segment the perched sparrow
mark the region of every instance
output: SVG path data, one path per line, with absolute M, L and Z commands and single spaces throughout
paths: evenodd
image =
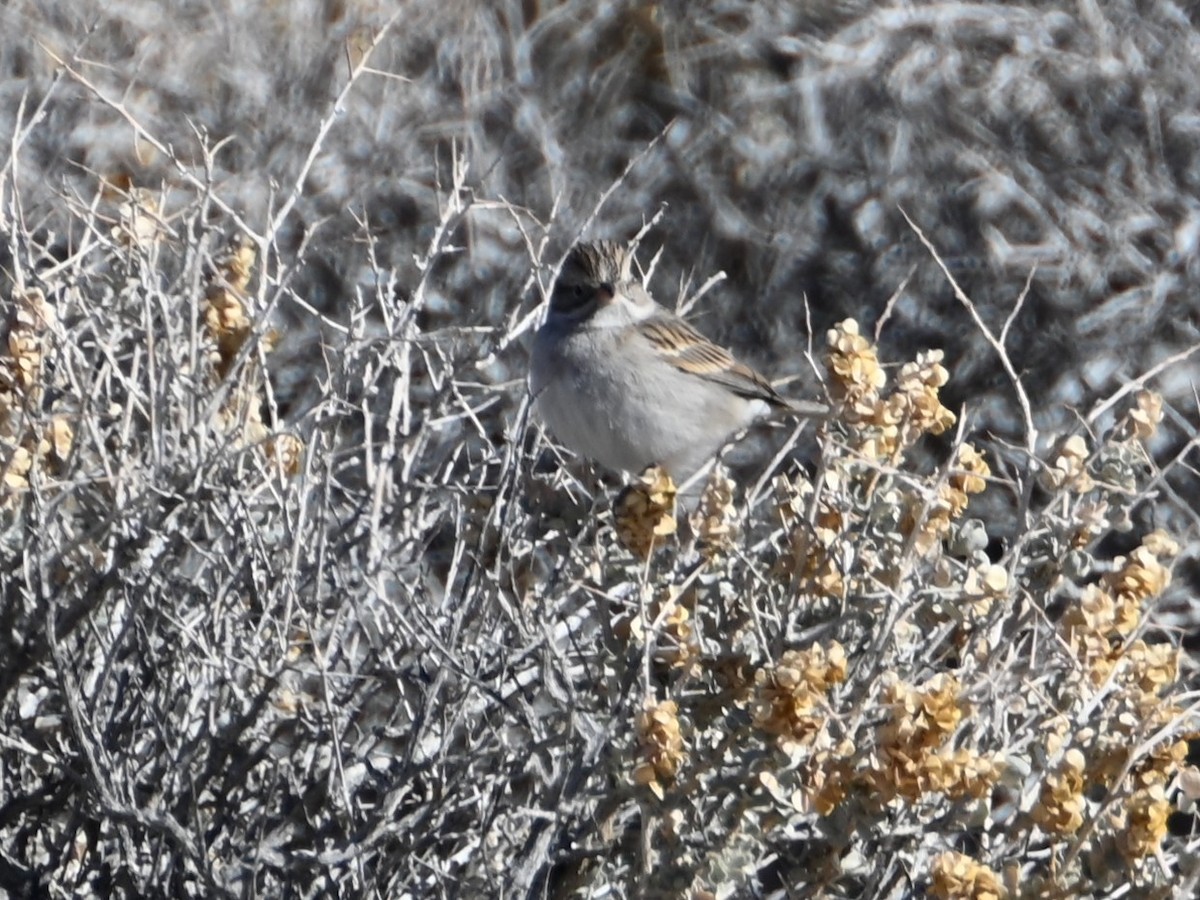
M 804 416 L 825 416 L 828 409 L 821 404 L 795 404 L 780 396 L 763 376 L 735 360 L 729 352 L 706 339 L 678 316 L 658 305 L 632 274 L 628 249 L 610 241 L 577 244 L 567 257 L 553 291 L 547 320 L 536 335 L 532 356 L 530 387 L 540 415 L 552 434 L 571 449 L 610 468 L 638 472 L 652 464 L 662 465 L 677 482 L 685 481 L 715 455 L 730 436 L 776 408 Z

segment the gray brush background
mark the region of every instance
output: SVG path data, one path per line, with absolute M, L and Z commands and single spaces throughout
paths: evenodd
M 555 251 L 572 240 L 604 191 L 636 160 L 589 232 L 626 238 L 665 205 L 665 215 L 645 243 L 664 255 L 653 287 L 661 303 L 674 304 L 679 277 L 729 276 L 697 311 L 703 325 L 779 378 L 801 372 L 806 299 L 818 341 L 830 323 L 851 315 L 871 330 L 891 295 L 906 284 L 882 337 L 892 359 L 932 346 L 947 351 L 951 400 L 968 402 L 991 426 L 1012 431 L 1011 390 L 993 355 L 900 213 L 903 208 L 932 242 L 991 327 L 998 331 L 1036 267 L 1026 303 L 1014 322 L 1009 344 L 1044 426 L 1068 427 L 1067 405 L 1080 409 L 1194 341 L 1200 214 L 1200 49 L 1189 3 L 567 3 L 407 3 L 370 64 L 384 73 L 356 84 L 324 143 L 287 230 L 295 246 L 305 237 L 308 268 L 296 291 L 331 316 L 363 279 L 364 253 L 348 240 L 363 216 L 379 238 L 380 265 L 398 268 L 402 289 L 437 217 L 437 183 L 446 184 L 453 144 L 469 166 L 467 182 L 478 198 L 509 200 L 552 228 Z M 272 204 L 271 186 L 290 186 L 348 70 L 347 47 L 385 21 L 385 3 L 303 2 L 222 7 L 211 3 L 49 3 L 5 5 L 0 130 L 10 135 L 22 97 L 30 109 L 48 92 L 56 66 L 43 48 L 86 61 L 79 68 L 184 160 L 197 161 L 200 140 L 230 142 L 215 156 L 214 192 L 258 223 Z M 126 176 L 139 187 L 184 192 L 171 162 L 138 143 L 124 119 L 69 82 L 57 86 L 21 155 L 19 188 L 28 221 L 63 231 L 56 195 L 94 196 L 98 179 Z M 533 304 L 520 237 L 506 216 L 480 214 L 455 236 L 462 251 L 436 280 L 445 313 L 459 323 L 494 323 L 516 304 Z M 1189 416 L 1191 367 L 1185 364 L 1156 383 Z

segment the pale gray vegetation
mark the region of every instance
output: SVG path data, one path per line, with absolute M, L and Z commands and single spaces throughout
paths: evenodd
M 1200 289 L 1200 4 L 1185 2 L 632 2 L 208 2 L 13 0 L 0 8 L 0 394 L 0 895 L 240 897 L 613 896 L 927 896 L 933 858 L 954 850 L 1028 885 L 1051 872 L 1052 840 L 944 801 L 880 812 L 848 802 L 830 817 L 791 804 L 803 765 L 764 736 L 740 690 L 787 652 L 838 639 L 852 667 L 828 712 L 858 742 L 882 719 L 885 672 L 917 684 L 953 669 L 975 706 L 954 745 L 1026 761 L 1002 786 L 1019 822 L 1058 758 L 1038 755 L 1060 712 L 1075 736 L 1128 714 L 1102 697 L 1079 703 L 1059 627 L 1064 611 L 1157 527 L 1180 542 L 1173 580 L 1124 639 L 1182 646 L 1198 620 L 1197 332 Z M 940 397 L 960 422 L 879 471 L 878 493 L 824 489 L 864 542 L 846 546 L 845 584 L 882 559 L 903 575 L 833 603 L 778 572 L 795 538 L 778 509 L 795 499 L 773 476 L 820 475 L 850 453 L 840 439 L 764 426 L 735 457 L 735 545 L 707 563 L 690 537 L 646 565 L 618 546 L 610 510 L 620 479 L 559 455 L 534 426 L 524 388 L 527 343 L 558 261 L 579 235 L 640 240 L 652 292 L 799 396 L 823 396 L 825 332 L 854 317 L 891 368 L 940 347 L 951 378 Z M 1171 784 L 1175 834 L 1128 872 L 1115 845 L 1082 838 L 1063 854 L 1066 885 L 1104 897 L 1160 888 L 1189 896 L 1200 879 L 1192 802 Z M 920 551 L 899 496 L 936 497 L 951 476 L 951 455 L 968 440 L 987 451 L 994 482 L 930 557 Z M 645 701 L 678 700 L 690 759 L 663 801 L 634 780 Z M 968 582 L 991 564 L 1008 573 L 969 641 L 943 618 L 945 577 Z M 1186 654 L 1173 701 L 1190 713 L 1128 736 L 1131 771 L 1191 730 L 1196 670 Z M 1038 473 L 1070 434 L 1084 435 L 1103 511 Z M 228 348 L 209 317 L 231 281 L 229 240 L 254 252 L 241 304 L 248 324 Z M 1165 416 L 1143 458 L 1113 430 L 1144 387 L 1163 395 Z M 688 596 L 699 662 L 679 663 L 674 598 Z M 1102 822 L 1125 795 L 1091 788 L 1089 821 Z

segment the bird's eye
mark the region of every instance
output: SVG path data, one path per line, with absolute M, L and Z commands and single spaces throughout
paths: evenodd
M 556 286 L 552 299 L 552 304 L 561 311 L 574 312 L 585 308 L 593 296 L 594 290 L 585 283 L 572 283 L 560 281 Z

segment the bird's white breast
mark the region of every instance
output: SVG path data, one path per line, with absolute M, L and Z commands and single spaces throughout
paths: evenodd
M 535 342 L 530 382 L 539 414 L 551 433 L 570 449 L 609 468 L 637 472 L 654 462 L 663 465 L 679 482 L 697 470 L 717 452 L 729 436 L 768 411 L 765 402 L 748 401 L 694 374 L 683 372 L 658 355 L 648 341 L 629 328 L 564 328 L 552 320 L 539 332 Z

